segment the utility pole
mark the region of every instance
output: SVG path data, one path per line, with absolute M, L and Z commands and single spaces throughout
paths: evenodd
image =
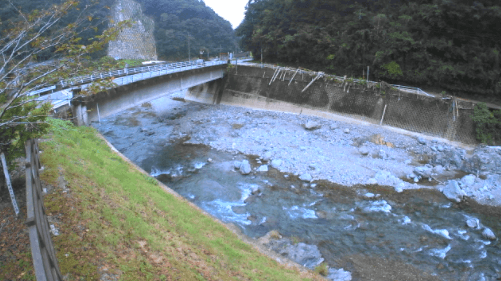
M 190 35 L 188 32 L 188 38 L 187 36 L 188 40 L 188 47 L 189 57 L 189 61 L 191 61 L 190 45 Z

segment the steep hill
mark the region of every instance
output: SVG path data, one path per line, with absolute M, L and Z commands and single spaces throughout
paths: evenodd
M 461 0 L 360 0 L 356 1 L 332 0 L 291 1 L 287 0 L 250 0 L 248 6 L 244 22 L 237 28 L 237 35 L 242 36 L 241 47 L 259 55 L 262 48 L 264 56 L 267 60 L 326 70 L 332 73 L 357 77 L 363 76 L 368 65 L 372 80 L 381 79 L 392 82 L 435 86 L 446 90 L 448 94 L 466 94 L 501 99 L 500 65 L 501 37 L 499 33 L 501 26 L 501 6 L 498 1 L 488 0 L 471 1 Z
M 157 45 L 157 52 L 160 58 L 188 58 L 188 39 L 192 57 L 197 57 L 200 53 L 200 49 L 205 48 L 211 54 L 233 51 L 237 48 L 237 41 L 230 23 L 219 16 L 202 1 L 196 0 L 136 0 L 143 5 L 143 10 L 146 15 L 153 18 L 155 22 L 155 29 L 154 33 Z
M 155 58 L 153 41 L 148 35 L 140 35 L 138 30 L 144 30 L 150 34 L 152 30 L 156 44 L 156 53 L 159 59 L 168 59 L 172 60 L 189 58 L 188 45 L 189 45 L 192 58 L 199 56 L 201 48 L 205 50 L 205 57 L 209 52 L 212 56 L 217 53 L 234 51 L 237 47 L 237 41 L 230 23 L 219 16 L 202 1 L 196 0 L 137 0 L 133 1 L 103 0 L 80 0 L 79 10 L 75 10 L 55 27 L 60 28 L 72 22 L 85 7 L 91 7 L 87 12 L 92 14 L 92 20 L 85 24 L 95 26 L 97 30 L 91 29 L 79 35 L 84 45 L 88 38 L 101 33 L 110 23 L 109 19 L 117 20 L 115 8 L 122 7 L 121 11 L 125 14 L 136 11 L 142 11 L 142 13 L 131 14 L 129 18 L 135 22 L 133 27 L 128 32 L 128 36 L 121 36 L 112 53 L 115 56 L 120 57 L 119 49 L 127 49 L 132 48 L 141 49 Z M 19 11 L 28 12 L 36 9 L 40 10 L 48 7 L 52 4 L 64 2 L 61 0 L 22 0 L 12 1 L 13 5 L 9 4 L 7 0 L 0 0 L 0 32 L 5 32 L 9 27 L 9 21 L 19 19 Z M 49 49 L 46 54 L 38 58 L 42 61 L 53 57 L 53 52 Z M 98 56 L 107 55 L 103 50 Z M 139 3 L 141 7 L 137 8 L 135 2 Z M 149 17 L 155 22 L 150 22 Z M 133 40 L 138 42 L 129 42 Z

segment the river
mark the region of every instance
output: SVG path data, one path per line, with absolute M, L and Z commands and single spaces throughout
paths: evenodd
M 500 229 L 499 208 L 479 206 L 473 202 L 458 204 L 450 202 L 438 191 L 426 189 L 409 190 L 399 193 L 388 187 L 358 185 L 347 187 L 320 180 L 310 182 L 300 181 L 298 175 L 283 173 L 269 166 L 267 171 L 256 171 L 248 175 L 242 175 L 236 167 L 242 160 L 248 160 L 253 168 L 265 165 L 267 161 L 257 156 L 226 152 L 206 146 L 186 143 L 190 136 L 178 135 L 174 129 L 185 115 L 208 107 L 203 105 L 173 101 L 164 98 L 109 117 L 94 125 L 112 144 L 135 163 L 180 194 L 223 222 L 236 224 L 244 234 L 252 238 L 258 238 L 273 230 L 294 241 L 317 246 L 327 265 L 352 272 L 352 280 L 367 280 L 359 261 L 368 262 L 382 260 L 405 271 L 409 265 L 439 280 L 495 280 L 501 276 L 501 249 L 497 240 L 488 240 L 482 234 L 483 227 L 487 226 L 496 232 Z M 464 223 L 469 219 L 479 223 L 471 229 Z

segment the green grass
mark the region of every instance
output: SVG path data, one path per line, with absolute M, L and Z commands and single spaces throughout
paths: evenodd
M 63 175 L 70 193 L 64 195 L 60 190 L 46 197 L 45 201 L 48 212 L 56 214 L 62 213 L 61 235 L 55 238 L 58 258 L 63 274 L 70 274 L 70 279 L 83 278 L 87 280 L 98 279 L 97 269 L 104 264 L 110 273 L 116 274 L 123 280 L 227 280 L 306 280 L 319 278 L 314 273 L 301 273 L 296 269 L 290 269 L 263 255 L 241 240 L 225 227 L 179 198 L 167 192 L 152 178 L 141 173 L 113 152 L 92 128 L 82 127 L 76 128 L 60 120 L 51 120 L 52 132 L 49 140 L 41 143 L 42 162 L 46 169 L 42 175 L 43 180 L 57 186 L 58 176 Z

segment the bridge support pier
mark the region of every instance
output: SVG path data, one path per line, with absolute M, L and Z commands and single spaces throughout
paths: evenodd
M 76 104 L 72 105 L 72 113 L 75 119 L 74 120 L 75 125 L 80 126 L 85 126 L 89 125 L 88 119 L 87 106 L 84 105 L 80 103 L 78 104 Z

